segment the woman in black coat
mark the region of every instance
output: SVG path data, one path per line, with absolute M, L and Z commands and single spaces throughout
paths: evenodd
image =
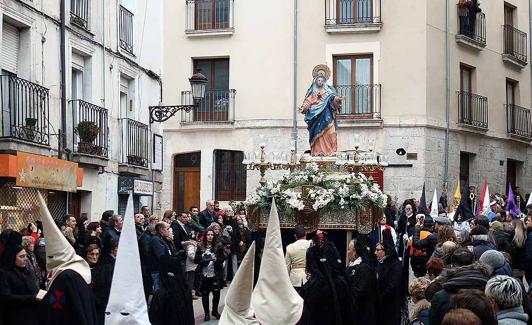
M 398 325 L 401 321 L 401 296 L 402 292 L 401 287 L 402 265 L 398 258 L 392 242 L 385 240 L 377 244 L 375 252 L 378 261 L 377 266 L 377 281 L 378 303 L 378 324 L 383 325 Z
M 346 271 L 346 275 L 352 298 L 354 307 L 354 315 L 356 324 L 361 324 L 374 325 L 377 323 L 375 305 L 377 301 L 376 282 L 376 274 L 369 259 L 369 247 L 367 241 L 363 236 L 349 242 L 348 251 L 349 265 Z
M 97 320 L 98 324 L 103 325 L 105 321 L 105 311 L 109 298 L 114 268 L 114 261 L 107 263 L 103 263 L 100 261 L 101 249 L 97 244 L 89 244 L 85 250 L 85 259 L 88 263 L 91 270 L 91 281 L 90 288 L 91 288 L 95 298 L 95 303 L 97 315 Z
M 22 324 L 29 325 L 38 324 L 37 311 L 38 302 L 36 296 L 39 290 L 36 284 L 36 280 L 32 274 L 26 268 L 26 251 L 18 244 L 7 248 L 4 252 L 5 264 L 0 272 L 0 303 L 3 307 L 3 319 L 0 319 L 0 324 Z
M 223 263 L 226 258 L 224 251 L 223 246 L 215 235 L 212 227 L 209 227 L 206 232 L 201 243 L 199 244 L 194 261 L 197 265 L 202 275 L 200 289 L 202 296 L 202 303 L 205 315 L 203 320 L 208 321 L 210 320 L 209 306 L 209 296 L 212 291 L 213 297 L 212 316 L 219 319 L 221 315 L 219 313 L 218 308 L 220 297 L 220 291 L 223 286 Z

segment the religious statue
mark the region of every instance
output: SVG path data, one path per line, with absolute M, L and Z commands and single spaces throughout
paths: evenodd
M 331 73 L 329 68 L 325 65 L 318 65 L 313 70 L 313 82 L 306 93 L 303 105 L 299 108 L 299 112 L 305 114 L 305 120 L 309 134 L 309 139 L 312 156 L 332 156 L 336 154 L 337 150 L 336 115 L 341 106 L 341 101 L 345 99 L 345 96 L 338 96 L 335 89 L 326 83 Z

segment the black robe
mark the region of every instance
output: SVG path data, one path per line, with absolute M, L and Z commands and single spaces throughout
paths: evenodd
M 109 298 L 114 267 L 114 262 L 106 264 L 100 263 L 97 264 L 91 268 L 91 277 L 92 279 L 90 287 L 92 291 L 95 298 L 95 303 L 97 315 L 97 323 L 101 325 L 105 324 L 105 311 Z
M 77 272 L 70 270 L 66 270 L 61 273 L 53 282 L 40 304 L 40 310 L 39 314 L 41 318 L 40 324 L 47 325 L 96 325 L 97 321 L 95 305 L 95 300 L 91 290 L 82 277 Z
M 0 308 L 4 308 L 3 315 L 0 315 L 0 324 L 22 324 L 29 325 L 38 324 L 37 309 L 37 301 L 35 297 L 39 289 L 36 285 L 33 275 L 25 269 L 21 269 L 14 267 L 8 270 L 0 270 Z
M 154 294 L 149 310 L 150 322 L 154 325 L 195 325 L 191 291 L 188 287 L 181 267 L 179 258 L 175 256 L 163 256 L 161 259 L 161 269 L 160 273 L 161 283 L 161 287 L 159 291 Z

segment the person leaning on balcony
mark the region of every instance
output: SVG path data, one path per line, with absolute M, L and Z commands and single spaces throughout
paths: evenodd
M 471 0 L 469 4 L 468 12 L 469 18 L 469 34 L 471 35 L 475 35 L 476 19 L 476 17 L 477 13 L 482 11 L 479 6 L 478 0 Z
M 469 8 L 470 10 L 472 0 L 459 0 L 458 5 L 459 9 L 458 12 L 460 24 L 460 29 L 459 33 L 467 36 L 470 29 L 469 23 L 470 21 Z

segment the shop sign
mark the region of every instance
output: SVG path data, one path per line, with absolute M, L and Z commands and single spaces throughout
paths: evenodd
M 118 182 L 118 194 L 128 194 L 131 192 L 136 195 L 152 195 L 153 191 L 153 183 L 150 181 L 141 180 L 130 177 L 119 177 Z
M 78 164 L 63 160 L 20 152 L 17 152 L 17 166 L 16 185 L 18 186 L 72 192 L 76 192 L 77 188 Z
M 152 195 L 153 191 L 153 183 L 149 181 L 145 181 L 136 179 L 134 180 L 133 193 L 133 194 L 146 195 Z

